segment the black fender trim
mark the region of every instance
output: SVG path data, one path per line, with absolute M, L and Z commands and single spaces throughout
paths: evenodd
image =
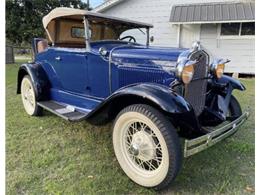
M 121 88 L 116 91 L 110 96 L 100 105 L 94 110 L 87 115 L 87 120 L 93 124 L 97 125 L 104 124 L 114 119 L 119 112 L 125 107 L 134 104 L 147 104 L 152 106 L 163 112 L 168 119 L 175 125 L 180 126 L 186 126 L 183 128 L 182 133 L 186 138 L 188 134 L 201 134 L 201 129 L 196 116 L 192 107 L 183 97 L 173 92 L 169 87 L 162 85 L 154 83 L 144 83 L 140 84 L 134 84 Z
M 226 76 L 228 75 L 223 75 L 220 79 L 216 80 L 217 83 L 224 84 L 230 83 L 233 89 L 237 89 L 241 91 L 242 91 L 246 90 L 245 86 L 238 80 L 233 78 L 234 77 Z
M 117 104 L 126 97 L 128 97 L 132 99 L 136 97 L 142 98 L 143 100 L 147 100 L 154 103 L 156 105 L 157 105 L 164 111 L 172 114 L 177 113 L 181 113 L 193 111 L 191 106 L 184 98 L 179 95 L 175 93 L 169 88 L 163 85 L 151 83 L 143 83 L 141 84 L 133 84 L 119 89 L 113 93 L 96 109 L 92 111 L 89 115 L 90 116 L 106 105 L 116 100 L 118 101 Z
M 245 86 L 238 80 L 226 75 L 224 75 L 219 79 L 215 79 L 213 78 L 208 80 L 208 87 L 205 108 L 203 112 L 199 117 L 200 124 L 204 126 L 214 126 L 219 124 L 225 121 L 229 106 L 232 95 L 233 90 L 236 89 L 242 91 L 246 90 Z
M 42 100 L 46 100 L 50 97 L 49 96 L 50 83 L 46 74 L 44 70 L 41 65 L 42 64 L 34 63 L 27 63 L 21 65 L 18 71 L 17 82 L 17 94 L 20 94 L 21 92 L 21 84 L 22 80 L 25 75 L 29 75 L 33 83 L 33 85 L 36 95 L 36 99 L 37 101 Z

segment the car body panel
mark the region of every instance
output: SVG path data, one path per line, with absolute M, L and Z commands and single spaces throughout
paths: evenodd
M 238 80 L 229 76 L 225 75 L 224 75 L 219 79 L 218 78 L 217 83 L 225 84 L 230 83 L 232 85 L 233 89 L 237 89 L 241 91 L 242 91 L 246 90 L 245 86 Z
M 149 46 L 150 38 L 149 30 L 153 26 L 142 23 L 110 17 L 82 10 L 77 10 L 65 8 L 60 8 L 43 19 L 44 26 L 48 35 L 49 45 L 47 40 L 40 38 L 35 38 L 32 43 L 33 53 L 33 63 L 22 64 L 18 72 L 17 93 L 21 93 L 21 84 L 24 76 L 29 75 L 33 83 L 36 99 L 35 107 L 39 106 L 69 121 L 79 121 L 85 119 L 96 124 L 103 124 L 115 118 L 125 107 L 136 104 L 145 104 L 153 107 L 163 114 L 176 129 L 179 136 L 186 138 L 184 148 L 184 156 L 187 157 L 205 149 L 232 134 L 248 117 L 248 112 L 240 116 L 235 115 L 232 123 L 228 114 L 233 89 L 244 91 L 245 87 L 240 81 L 225 75 L 218 79 L 216 73 L 222 73 L 224 65 L 230 60 L 216 59 L 210 64 L 210 56 L 203 48 L 199 42 L 195 42 L 191 49 L 170 47 L 157 47 Z M 137 29 L 146 35 L 146 45 L 135 43 L 135 37 L 129 36 L 120 37 L 125 30 Z M 213 128 L 223 124 L 229 120 L 229 124 L 217 129 Z M 76 34 L 72 33 L 73 28 L 78 29 Z M 81 13 L 76 16 L 70 13 Z M 130 41 L 123 41 L 127 37 Z M 78 23 L 75 27 L 73 22 Z M 145 32 L 141 28 L 145 28 Z
M 168 48 L 149 48 L 138 45 L 128 45 L 119 41 L 102 41 L 97 43 L 92 43 L 93 47 L 91 51 L 87 52 L 83 49 L 57 48 L 50 48 L 46 51 L 37 55 L 35 61 L 42 64 L 43 68 L 49 76 L 53 88 L 57 88 L 68 91 L 94 96 L 101 98 L 105 98 L 110 94 L 108 84 L 109 84 L 108 63 L 109 57 L 102 58 L 98 52 L 98 48 L 105 47 L 109 53 L 111 49 L 122 45 L 126 47 L 113 50 L 112 61 L 112 91 L 115 91 L 123 86 L 139 82 L 147 82 L 151 81 L 151 74 L 152 74 L 154 81 L 169 86 L 169 83 L 173 81 L 172 76 L 168 74 L 162 68 L 165 63 L 169 65 L 176 66 L 176 62 L 179 54 L 184 50 L 173 48 L 171 50 Z M 132 54 L 125 58 L 126 53 L 132 51 Z M 150 71 L 150 74 L 144 74 L 149 67 Z M 146 53 L 140 58 L 142 52 Z M 154 57 L 152 58 L 149 59 L 149 55 Z
M 115 101 L 123 101 L 126 96 L 140 97 L 144 100 L 156 105 L 162 110 L 168 113 L 174 114 L 179 113 L 187 113 L 193 121 L 186 121 L 186 123 L 190 123 L 196 131 L 200 126 L 190 104 L 181 96 L 173 92 L 170 86 L 177 79 L 175 73 L 170 71 L 171 68 L 176 68 L 178 60 L 188 57 L 191 51 L 187 49 L 152 47 L 148 47 L 137 44 L 130 44 L 120 41 L 100 41 L 91 43 L 91 51 L 87 51 L 83 49 L 51 47 L 45 51 L 36 55 L 34 64 L 24 65 L 30 67 L 30 74 L 36 74 L 32 67 L 39 67 L 34 70 L 41 69 L 43 76 L 33 77 L 35 83 L 44 79 L 49 82 L 48 89 L 48 93 L 49 99 L 65 105 L 70 105 L 87 114 L 85 118 L 93 117 L 105 107 Z M 243 85 L 238 81 L 224 75 L 222 79 L 214 80 L 217 83 L 222 84 L 231 83 L 234 88 L 243 90 Z M 108 55 L 102 56 L 99 52 L 100 47 L 106 48 Z M 110 85 L 109 81 L 111 81 L 111 92 L 109 89 Z
M 188 102 L 185 101 L 185 99 L 177 94 L 173 93 L 173 91 L 163 85 L 152 83 L 136 83 L 138 84 L 134 84 L 121 88 L 105 99 L 103 101 L 99 108 L 109 103 L 114 100 L 120 101 L 120 98 L 122 98 L 126 96 L 130 96 L 132 97 L 137 96 L 150 101 L 159 106 L 163 111 L 174 114 L 175 113 L 183 113 L 192 111 L 192 107 L 190 106 Z M 98 109 L 93 111 L 93 113 L 98 110 Z

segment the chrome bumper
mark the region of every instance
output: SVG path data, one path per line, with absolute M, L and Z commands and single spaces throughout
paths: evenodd
M 237 131 L 239 126 L 243 124 L 245 122 L 249 115 L 249 112 L 246 112 L 243 114 L 238 118 L 230 123 L 223 126 L 213 131 L 212 132 L 197 138 L 189 140 L 185 140 L 184 149 L 184 157 L 188 157 L 206 149 L 220 141 L 231 135 Z

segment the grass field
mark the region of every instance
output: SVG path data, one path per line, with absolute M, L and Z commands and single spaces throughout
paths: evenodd
M 6 65 L 6 180 L 7 194 L 120 194 L 157 194 L 158 192 L 138 186 L 134 183 L 124 174 L 116 160 L 115 156 L 113 152 L 111 133 L 111 124 L 100 127 L 92 126 L 86 122 L 72 123 L 66 121 L 48 112 L 44 112 L 44 116 L 38 118 L 34 117 L 29 117 L 25 112 L 23 108 L 20 95 L 16 95 L 16 76 L 19 65 Z M 184 160 L 182 169 L 176 180 L 171 184 L 169 188 L 158 193 L 163 194 L 245 194 L 254 192 L 255 165 L 254 154 L 255 150 L 254 101 L 254 79 L 243 79 L 242 81 L 247 88 L 247 92 L 234 92 L 242 104 L 243 110 L 249 110 L 251 114 L 248 120 L 235 135 L 205 151 Z

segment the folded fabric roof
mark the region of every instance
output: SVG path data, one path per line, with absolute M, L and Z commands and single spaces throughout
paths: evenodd
M 133 28 L 146 28 L 153 27 L 153 25 L 146 23 L 133 21 L 131 20 L 114 17 L 99 13 L 89 11 L 80 9 L 69 8 L 65 7 L 60 7 L 54 9 L 42 19 L 43 25 L 51 41 L 54 42 L 55 29 L 53 25 L 54 21 L 61 18 L 67 19 L 82 20 L 84 16 L 92 21 L 93 20 L 96 22 L 112 23 L 116 25 L 126 25 Z

